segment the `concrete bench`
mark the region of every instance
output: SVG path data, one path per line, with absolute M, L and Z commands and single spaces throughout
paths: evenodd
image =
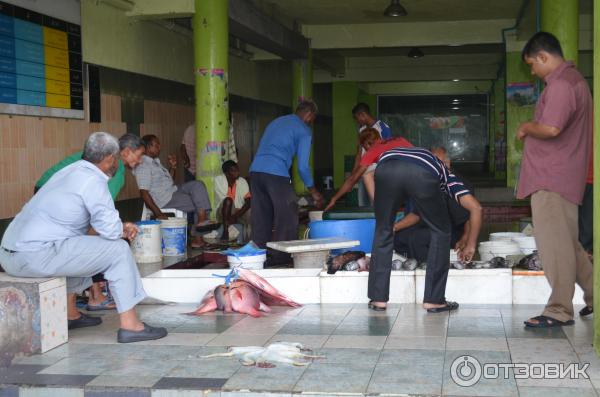
M 0 364 L 10 362 L 14 356 L 38 353 L 43 353 L 67 342 L 68 338 L 68 331 L 65 278 L 22 278 L 10 276 L 4 272 L 0 272 Z

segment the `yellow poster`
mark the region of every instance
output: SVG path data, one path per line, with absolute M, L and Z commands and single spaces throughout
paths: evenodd
M 67 51 L 52 47 L 44 46 L 45 54 L 45 64 L 49 65 L 63 68 L 68 69 L 69 67 L 69 60 Z
M 45 75 L 46 79 L 56 80 L 68 83 L 70 82 L 70 77 L 69 70 L 64 68 L 60 68 L 48 65 L 46 65 L 45 68 Z
M 70 87 L 69 83 L 53 80 L 46 79 L 46 91 L 47 93 L 64 95 L 70 95 Z
M 71 107 L 70 100 L 70 96 L 68 95 L 60 95 L 56 94 L 46 93 L 46 106 L 48 107 L 63 108 L 67 108 L 67 109 Z
M 67 33 L 62 31 L 47 27 L 43 27 L 43 31 L 44 45 L 54 47 L 65 50 L 69 50 L 68 49 Z

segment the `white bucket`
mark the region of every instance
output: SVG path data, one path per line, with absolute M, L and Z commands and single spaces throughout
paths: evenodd
M 495 257 L 501 257 L 505 258 L 510 255 L 521 255 L 521 250 L 518 244 L 514 242 L 510 241 L 505 241 L 501 240 L 499 241 L 493 241 L 481 242 L 479 245 L 479 253 L 482 261 L 488 261 Z
M 227 257 L 230 268 L 237 267 L 241 267 L 245 269 L 254 270 L 259 270 L 264 268 L 264 263 L 266 260 L 266 254 L 260 254 L 262 255 L 242 256 L 237 257 L 232 255 L 228 255 Z
M 308 216 L 309 214 L 309 221 L 311 222 L 318 221 L 322 221 L 323 219 L 323 215 L 324 211 L 309 211 Z
M 162 258 L 160 225 L 160 221 L 143 221 L 135 223 L 138 228 L 138 233 L 131 246 L 136 262 L 141 263 L 159 262 Z
M 187 242 L 187 218 L 170 218 L 167 220 L 161 220 L 160 223 L 162 242 L 162 252 L 163 256 L 182 256 L 186 254 Z
M 518 232 L 495 232 L 497 233 L 492 233 L 489 235 L 490 241 L 510 241 L 515 238 L 526 237 L 526 235 L 522 233 Z
M 523 253 L 523 254 L 528 255 L 532 253 L 537 249 L 535 238 L 530 236 L 525 236 L 527 237 L 523 237 L 513 238 L 513 241 L 517 243 Z

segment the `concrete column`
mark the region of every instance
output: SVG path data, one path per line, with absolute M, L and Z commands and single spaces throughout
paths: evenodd
M 197 160 L 196 177 L 204 182 L 208 191 L 213 209 L 215 208 L 214 197 L 214 178 L 222 173 L 221 165 L 227 158 L 229 127 L 228 70 L 228 2 L 221 0 L 195 0 L 195 13 L 192 19 L 193 27 L 194 62 L 195 84 L 195 107 L 196 149 Z
M 541 0 L 541 30 L 551 33 L 559 39 L 566 60 L 573 61 L 576 65 L 578 61 L 578 56 L 579 14 L 579 0 L 565 0 L 561 1 L 551 0 Z
M 309 99 L 313 99 L 313 76 L 312 53 L 309 48 L 308 59 L 300 59 L 292 61 L 292 112 L 294 112 L 296 107 L 302 100 Z M 298 194 L 303 194 L 306 190 L 304 184 L 299 174 L 298 170 L 297 159 L 294 157 L 292 169 L 292 180 L 295 192 Z M 311 145 L 310 167 L 312 171 L 314 169 L 313 165 L 314 153 L 313 147 Z M 319 181 L 315 181 L 315 185 L 318 186 Z
M 594 77 L 593 84 L 593 92 L 600 93 L 600 61 L 600 0 L 594 0 L 593 8 L 594 12 L 593 34 L 593 56 L 594 60 L 593 73 Z M 600 116 L 600 96 L 594 95 L 594 130 L 594 181 L 600 181 L 600 150 Z M 594 237 L 593 248 L 597 258 L 600 251 L 600 183 L 594 182 L 594 224 L 593 228 Z M 594 268 L 594 307 L 600 308 L 600 295 L 599 291 L 600 281 L 600 266 L 597 264 Z M 593 342 L 596 353 L 600 356 L 600 315 L 594 314 L 594 335 Z

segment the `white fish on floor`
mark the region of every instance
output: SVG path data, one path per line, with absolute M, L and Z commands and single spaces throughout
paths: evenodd
M 304 353 L 311 350 L 305 348 L 302 344 L 290 342 L 276 342 L 265 347 L 257 346 L 229 347 L 229 352 L 212 354 L 201 358 L 229 357 L 236 356 L 244 366 L 251 366 L 255 365 L 264 368 L 270 368 L 275 367 L 275 363 L 289 364 L 297 366 L 307 366 L 310 362 L 304 360 L 319 358 L 324 358 L 324 356 L 311 355 Z

